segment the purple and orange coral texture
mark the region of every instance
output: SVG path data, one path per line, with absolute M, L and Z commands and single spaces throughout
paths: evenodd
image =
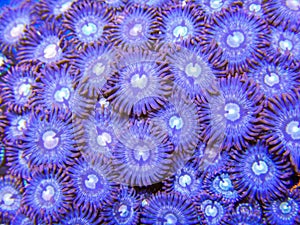
M 100 0 L 10 0 L 0 2 L 0 225 L 78 225 L 137 225 L 141 224 L 172 225 L 206 224 L 211 225 L 236 224 L 267 225 L 300 225 L 300 0 L 292 0 Z

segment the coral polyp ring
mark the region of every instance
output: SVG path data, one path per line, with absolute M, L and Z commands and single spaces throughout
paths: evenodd
M 66 212 L 70 210 L 71 206 L 72 193 L 74 192 L 70 178 L 60 169 L 54 167 L 53 169 L 45 168 L 43 170 L 39 170 L 34 174 L 33 179 L 30 180 L 26 186 L 24 196 L 22 200 L 23 205 L 26 215 L 35 220 L 39 219 L 44 221 L 45 223 L 50 224 L 54 222 L 58 222 L 66 213 Z
M 117 111 L 128 115 L 133 112 L 134 114 L 139 115 L 146 114 L 147 111 L 160 108 L 164 101 L 166 101 L 166 97 L 171 93 L 172 85 L 172 81 L 169 74 L 168 67 L 161 57 L 161 55 L 156 52 L 139 50 L 134 50 L 133 52 L 123 53 L 120 55 L 121 59 L 117 66 L 119 70 L 116 75 L 109 80 L 111 84 L 105 91 L 108 100 L 111 101 L 113 108 Z
M 73 167 L 69 168 L 70 175 L 74 183 L 76 190 L 75 195 L 74 202 L 73 206 L 77 209 L 84 211 L 96 213 L 100 206 L 104 206 L 106 202 L 110 202 L 113 197 L 113 193 L 115 190 L 115 184 L 113 181 L 113 171 L 111 166 L 110 161 L 100 161 L 103 159 L 100 157 L 95 157 L 95 155 L 85 160 L 84 161 L 81 157 Z
M 22 199 L 20 190 L 21 188 L 20 183 L 18 180 L 10 178 L 11 177 L 0 177 L 0 220 L 3 221 L 10 221 L 15 215 L 17 211 L 19 211 L 21 204 L 21 199 Z
M 219 69 L 220 65 L 224 66 L 224 61 L 217 57 L 215 52 L 211 51 L 202 54 L 202 48 L 200 45 L 196 45 L 189 43 L 182 43 L 172 47 L 169 51 L 167 55 L 167 59 L 170 65 L 170 69 L 174 74 L 174 83 L 185 92 L 193 100 L 197 94 L 209 93 L 214 92 L 218 92 L 216 84 L 216 78 L 222 76 Z M 212 58 L 215 57 L 214 63 L 212 63 L 210 59 Z
M 197 39 L 201 35 L 201 31 L 204 27 L 204 23 L 202 11 L 196 6 L 187 5 L 184 7 L 179 6 L 175 7 L 166 7 L 162 14 L 161 24 L 160 24 L 158 37 L 162 41 L 168 43 L 174 43 L 178 42 L 182 40 L 187 40 L 188 38 L 193 39 Z
M 270 32 L 269 28 L 264 20 L 260 18 L 253 15 L 249 15 L 245 12 L 241 10 L 233 11 L 235 10 L 230 10 L 223 12 L 220 16 L 216 17 L 216 26 L 211 26 L 208 32 L 207 37 L 211 42 L 213 38 L 217 43 L 219 47 L 223 52 L 222 59 L 228 60 L 228 67 L 229 71 L 233 72 L 238 71 L 246 71 L 248 67 L 252 67 L 253 65 L 258 64 L 258 62 L 262 57 L 264 53 L 263 51 L 268 47 L 269 38 L 268 35 Z
M 42 25 L 37 28 L 32 26 L 28 28 L 25 32 L 25 37 L 21 40 L 21 44 L 19 50 L 17 54 L 17 58 L 20 63 L 32 63 L 35 65 L 39 66 L 47 64 L 47 65 L 57 63 L 63 59 L 65 50 L 65 46 L 66 40 L 61 40 L 60 32 L 54 21 L 50 21 L 43 25 Z
M 32 14 L 37 16 L 37 18 L 43 21 L 48 21 L 53 19 L 53 18 L 58 21 L 61 21 L 61 19 L 67 11 L 71 9 L 72 4 L 78 0 L 42 0 L 37 3 L 32 11 Z
M 273 1 L 263 1 L 263 7 L 268 21 L 276 26 L 280 24 L 285 25 L 290 25 L 296 28 L 299 26 L 300 22 L 300 2 L 297 0 L 275 0 Z
M 72 123 L 71 113 L 65 113 L 65 119 L 60 118 L 59 113 L 53 112 L 47 119 L 45 115 L 37 114 L 39 115 L 33 115 L 28 126 L 28 130 L 22 139 L 24 143 L 22 146 L 24 149 L 25 157 L 28 156 L 31 166 L 38 166 L 48 164 L 54 164 L 59 166 L 63 166 L 72 162 L 72 157 L 78 156 L 79 153 L 78 146 L 76 146 L 76 142 L 75 137 L 78 132 L 79 127 L 75 127 Z
M 232 159 L 229 166 L 231 167 L 231 177 L 235 186 L 239 188 L 237 191 L 243 197 L 248 196 L 252 198 L 256 196 L 259 200 L 264 199 L 268 199 L 275 196 L 282 196 L 282 194 L 286 189 L 286 185 L 289 184 L 289 177 L 291 173 L 290 163 L 284 158 L 282 158 L 276 155 L 270 154 L 268 148 L 264 143 L 260 142 L 254 146 L 249 147 L 246 152 L 240 153 L 237 151 L 232 151 Z
M 281 154 L 290 152 L 291 161 L 298 172 L 300 169 L 300 157 L 299 153 L 300 145 L 300 131 L 299 126 L 300 122 L 299 101 L 299 91 L 295 88 L 290 95 L 284 94 L 271 99 L 268 105 L 265 109 L 262 114 L 264 117 L 262 123 L 263 130 L 268 130 L 269 132 L 264 135 L 264 137 L 271 147 L 271 152 L 277 152 Z
M 27 68 L 17 67 L 12 67 L 9 71 L 3 78 L 4 82 L 0 84 L 2 90 L 1 96 L 4 100 L 4 104 L 17 113 L 22 113 L 26 109 L 31 108 L 30 99 L 33 98 L 33 91 L 35 87 L 39 87 L 39 83 L 36 82 L 35 73 Z
M 170 139 L 175 146 L 176 152 L 186 160 L 191 156 L 196 147 L 199 140 L 201 127 L 200 122 L 200 116 L 198 113 L 198 109 L 196 104 L 191 100 L 183 94 L 173 93 L 173 97 L 170 97 L 168 101 L 163 108 L 156 112 L 150 114 L 149 118 L 156 127 L 169 135 Z
M 178 193 L 171 192 L 170 194 L 162 193 L 157 194 L 152 196 L 149 200 L 149 204 L 146 205 L 143 210 L 141 220 L 143 224 L 160 224 L 164 221 L 166 221 L 165 224 L 199 224 L 196 211 L 195 205 L 191 201 L 187 199 L 182 195 Z
M 118 15 L 118 19 L 116 20 L 117 24 L 112 32 L 112 38 L 114 41 L 116 46 L 118 47 L 120 46 L 125 48 L 130 47 L 145 47 L 153 42 L 154 36 L 152 33 L 153 29 L 156 19 L 156 15 L 154 10 L 149 8 L 137 7 L 131 7 L 124 11 L 123 14 Z
M 94 46 L 89 46 L 82 51 L 75 54 L 70 55 L 70 57 L 75 58 L 72 62 L 74 68 L 78 68 L 80 72 L 79 77 L 80 82 L 79 85 L 80 92 L 88 95 L 86 96 L 95 98 L 99 94 L 109 78 L 114 74 L 115 70 L 115 62 L 117 61 L 116 52 L 112 47 L 113 46 L 109 45 L 98 44 Z
M 286 93 L 291 93 L 293 89 L 300 86 L 299 76 L 300 78 L 299 73 L 296 68 L 292 68 L 290 60 L 281 59 L 275 56 L 270 59 L 266 59 L 261 61 L 261 65 L 247 73 L 247 76 L 254 78 L 255 82 L 259 85 L 261 89 L 264 93 L 267 98 L 271 98 Z
M 269 201 L 265 201 L 264 204 L 264 214 L 266 218 L 267 221 L 272 224 L 285 225 L 290 225 L 300 223 L 300 217 L 299 213 L 300 205 L 300 199 L 299 190 L 294 190 L 294 191 L 286 193 L 286 195 L 282 198 L 275 198 Z
M 115 170 L 118 174 L 118 178 L 120 183 L 128 184 L 132 186 L 145 186 L 157 183 L 161 181 L 172 174 L 175 165 L 172 165 L 172 156 L 173 146 L 168 140 L 164 140 L 165 136 L 160 134 L 149 124 L 142 122 L 141 124 L 135 123 L 124 130 L 123 134 L 119 136 L 119 140 L 113 152 L 113 162 Z
M 107 37 L 107 33 L 105 31 L 106 28 L 108 28 L 112 18 L 111 12 L 102 3 L 98 2 L 83 1 L 74 7 L 65 14 L 65 18 L 62 25 L 65 27 L 65 33 L 66 37 L 71 38 L 71 42 L 78 48 L 85 46 L 89 44 L 94 43 L 97 41 L 106 41 Z
M 31 24 L 30 6 L 24 3 L 23 7 L 17 8 L 7 8 L 7 10 L 2 13 L 0 21 L 0 48 L 1 50 L 6 52 L 7 53 L 12 53 L 12 52 L 17 50 L 16 48 L 20 44 L 20 40 L 24 37 L 25 33 L 25 28 Z

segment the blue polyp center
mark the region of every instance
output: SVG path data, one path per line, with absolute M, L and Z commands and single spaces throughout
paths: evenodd
M 94 34 L 97 32 L 97 25 L 91 22 L 90 22 L 86 23 L 86 24 L 82 26 L 82 33 L 87 36 L 91 36 L 89 35 Z
M 58 133 L 54 132 L 56 131 L 50 130 L 48 131 L 47 131 L 43 134 L 42 138 L 44 147 L 49 150 L 53 149 L 58 146 L 59 141 L 59 137 Z
M 240 117 L 240 109 L 239 105 L 238 105 L 235 103 L 227 103 L 224 108 L 224 110 L 227 112 L 224 114 L 227 119 L 233 122 L 239 119 Z
M 259 161 L 253 163 L 252 166 L 252 170 L 256 175 L 260 175 L 265 174 L 268 172 L 268 166 L 264 161 L 260 160 L 257 160 Z
M 218 213 L 218 208 L 214 205 L 208 205 L 204 208 L 206 209 L 204 210 L 207 217 L 216 217 L 216 216 Z
M 23 83 L 19 86 L 18 93 L 20 96 L 28 96 L 31 92 L 31 84 L 27 82 Z
M 249 6 L 249 10 L 253 12 L 259 12 L 261 9 L 261 5 L 257 4 L 252 4 Z
M 93 189 L 93 191 L 96 187 L 99 180 L 99 178 L 94 174 L 89 174 L 85 180 L 84 182 L 86 187 L 90 189 Z
M 187 76 L 196 78 L 199 77 L 200 73 L 201 75 L 202 70 L 201 66 L 197 63 L 188 63 L 190 64 L 186 65 L 185 70 L 185 72 Z
M 291 136 L 293 140 L 299 140 L 300 138 L 300 130 L 299 121 L 292 121 L 288 123 L 286 127 L 286 133 L 290 135 Z
M 286 6 L 290 9 L 294 11 L 296 11 L 300 10 L 300 1 L 298 0 L 286 0 Z
M 191 185 L 192 183 L 192 179 L 190 175 L 188 174 L 183 174 L 185 175 L 181 175 L 179 178 L 179 183 L 182 187 L 186 187 Z
M 142 162 L 146 162 L 149 158 L 150 156 L 150 152 L 146 146 L 142 145 L 138 145 L 135 149 L 134 154 L 134 158 L 138 161 Z
M 279 46 L 282 51 L 287 51 L 285 50 L 291 51 L 293 47 L 293 44 L 291 40 L 286 39 L 284 40 L 279 41 Z
M 270 74 L 266 74 L 264 78 L 264 82 L 270 87 L 272 87 L 280 82 L 279 76 L 275 73 L 271 72 Z
M 44 52 L 44 58 L 49 59 L 55 58 L 57 56 L 59 47 L 58 48 L 57 44 L 55 44 L 51 43 L 53 44 L 48 44 L 44 49 L 43 54 Z
M 243 33 L 239 31 L 233 31 L 232 33 L 227 36 L 226 43 L 232 48 L 237 48 L 241 47 L 241 46 L 243 43 L 245 39 L 245 37 Z
M 173 129 L 180 130 L 182 128 L 184 123 L 183 122 L 182 118 L 178 116 L 175 115 L 173 116 L 169 119 L 169 126 Z
M 101 132 L 103 133 L 99 134 L 98 133 L 97 140 L 98 145 L 102 146 L 102 147 L 106 146 L 112 142 L 112 138 L 110 134 L 106 132 Z
M 136 37 L 140 35 L 142 33 L 143 29 L 143 25 L 140 23 L 135 23 L 134 25 L 133 23 L 133 27 L 132 25 L 129 31 L 129 34 L 134 37 Z
M 231 189 L 232 189 L 232 184 L 230 179 L 228 178 L 224 178 L 221 180 L 220 181 L 219 185 L 221 189 L 227 191 Z
M 129 207 L 125 204 L 121 204 L 118 209 L 118 210 L 120 217 L 124 218 L 128 217 L 130 213 L 129 209 L 131 208 Z
M 92 72 L 96 75 L 98 76 L 102 75 L 105 70 L 105 65 L 101 62 L 97 62 L 92 68 Z
M 169 213 L 165 215 L 164 218 L 165 222 L 162 224 L 167 225 L 176 225 L 178 220 L 176 216 L 176 215 L 173 214 L 173 213 Z
M 55 91 L 54 97 L 57 102 L 62 102 L 60 103 L 64 102 L 70 98 L 70 93 L 71 95 L 69 88 L 67 87 L 61 87 L 60 89 L 56 90 L 56 93 Z
M 279 207 L 279 208 L 283 214 L 289 214 L 292 210 L 292 206 L 287 202 L 282 202 Z
M 210 0 L 210 7 L 213 9 L 220 9 L 218 8 L 222 7 L 223 3 L 223 1 L 221 0 Z
M 42 192 L 42 198 L 46 201 L 51 201 L 53 198 L 55 194 L 55 190 L 53 186 L 49 185 L 48 184 Z
M 8 192 L 4 194 L 2 198 L 3 203 L 7 206 L 9 206 L 13 205 L 15 201 L 14 196 L 14 195 L 15 194 L 11 193 Z
M 146 75 L 145 74 L 139 75 L 141 74 L 136 74 L 131 77 L 131 81 L 130 81 L 132 86 L 136 88 L 143 89 L 147 86 L 148 79 Z
M 17 38 L 21 36 L 22 36 L 23 33 L 25 28 L 25 24 L 21 23 L 16 24 L 13 28 L 12 26 L 12 29 L 10 31 L 10 36 L 13 38 Z
M 177 38 L 181 37 L 185 37 L 188 33 L 188 28 L 186 26 L 178 25 L 180 26 L 176 26 L 173 30 L 173 35 Z

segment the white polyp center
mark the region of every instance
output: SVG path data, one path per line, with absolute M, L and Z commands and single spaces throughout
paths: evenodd
M 5 193 L 3 196 L 3 201 L 5 205 L 10 206 L 14 203 L 14 198 L 12 198 L 13 194 L 9 193 Z
M 272 87 L 280 82 L 279 77 L 276 73 L 272 73 L 265 75 L 264 80 L 264 81 L 268 86 Z
M 69 99 L 70 95 L 70 91 L 69 88 L 65 87 L 60 88 L 62 89 L 56 91 L 54 95 L 55 100 L 58 102 L 65 102 L 63 101 Z
M 290 40 L 286 39 L 279 42 L 279 47 L 284 51 L 288 50 L 288 51 L 292 50 L 293 46 L 293 44 Z
M 210 217 L 215 217 L 217 215 L 218 211 L 217 207 L 216 206 L 208 205 L 207 205 L 205 209 L 205 214 Z
M 100 62 L 96 63 L 93 67 L 92 72 L 98 76 L 100 76 L 105 70 L 105 65 L 104 65 Z
M 144 199 L 142 202 L 142 207 L 144 207 L 148 205 L 149 204 L 149 200 L 148 199 Z
M 100 102 L 101 107 L 105 107 L 105 108 L 109 106 L 109 102 L 104 98 L 102 98 L 99 100 L 99 104 Z
M 192 178 L 187 174 L 184 175 L 179 177 L 179 184 L 183 187 L 185 187 L 191 185 L 192 181 Z
M 282 202 L 279 207 L 282 213 L 287 214 L 291 212 L 292 208 L 289 204 L 288 202 Z
M 170 213 L 169 213 L 165 215 L 164 218 L 166 221 L 165 223 L 164 221 L 164 225 L 176 225 L 177 223 L 177 218 L 174 214 Z
M 4 56 L 0 55 L 0 66 L 3 66 L 5 62 L 6 58 L 5 60 Z
M 59 137 L 54 137 L 56 136 L 56 132 L 55 132 L 51 130 L 52 131 L 48 131 L 43 134 L 42 138 L 44 145 L 45 148 L 50 150 L 51 149 L 55 148 L 58 145 L 59 141 Z
M 190 63 L 185 67 L 185 72 L 187 75 L 191 77 L 195 77 L 195 78 L 199 76 L 201 74 L 202 70 L 201 66 L 199 64 L 195 63 L 196 64 Z
M 48 44 L 44 50 L 44 58 L 49 59 L 54 58 L 57 54 L 57 45 L 55 44 L 49 44 L 49 46 Z
M 226 112 L 225 115 L 225 117 L 229 120 L 233 122 L 239 119 L 240 117 L 240 109 L 239 105 L 238 105 L 235 103 L 230 103 L 226 104 L 224 108 Z
M 261 5 L 256 4 L 252 4 L 249 6 L 249 10 L 253 12 L 259 12 L 261 9 Z
M 182 37 L 186 36 L 188 32 L 188 28 L 185 26 L 180 26 L 182 25 L 175 27 L 173 31 L 173 35 L 176 37 L 178 37 L 182 36 Z
M 142 25 L 143 24 L 136 24 L 130 29 L 129 34 L 132 36 L 137 36 L 141 33 L 143 28 Z
M 43 191 L 42 194 L 42 198 L 46 201 L 50 201 L 53 197 L 55 195 L 55 191 L 53 187 L 49 185 L 45 188 L 47 189 Z
M 31 90 L 31 85 L 27 83 L 22 83 L 19 88 L 18 94 L 22 96 L 28 96 L 30 94 Z
M 150 157 L 150 153 L 148 149 L 142 146 L 138 145 L 135 150 L 134 152 L 134 156 L 136 160 L 141 160 L 145 161 Z
M 131 80 L 131 84 L 133 87 L 142 89 L 146 87 L 147 83 L 148 80 L 146 75 L 144 74 L 140 76 L 139 74 L 136 74 L 132 76 Z
M 268 171 L 268 165 L 263 161 L 259 160 L 259 162 L 254 162 L 252 166 L 252 171 L 257 175 L 266 174 Z
M 26 120 L 24 119 L 20 119 L 17 124 L 18 124 L 17 127 L 18 130 L 21 131 L 26 128 Z
M 97 176 L 93 174 L 89 175 L 88 175 L 86 180 L 85 181 L 85 186 L 90 189 L 94 189 L 96 188 L 96 184 L 97 184 L 99 180 Z
M 97 28 L 96 24 L 90 22 L 82 26 L 82 30 L 83 34 L 86 34 L 84 35 L 88 36 L 97 32 Z
M 286 6 L 292 10 L 298 11 L 300 8 L 300 1 L 298 0 L 286 0 Z
M 118 209 L 118 213 L 119 212 L 121 217 L 127 217 L 129 212 L 128 209 L 127 205 L 122 204 Z
M 23 24 L 18 24 L 12 28 L 10 32 L 11 37 L 16 38 L 16 37 L 20 37 L 23 33 L 25 28 L 25 25 Z
M 286 131 L 288 135 L 289 134 L 291 136 L 293 140 L 299 140 L 300 138 L 300 132 L 299 121 L 292 121 L 288 123 L 286 127 Z
M 63 13 L 67 11 L 71 6 L 73 2 L 74 1 L 69 1 L 64 3 L 63 3 L 60 8 L 61 9 L 59 9 L 61 13 Z
M 223 1 L 221 0 L 210 0 L 210 7 L 213 9 L 217 9 L 221 7 L 222 7 L 223 3 Z
M 244 42 L 245 38 L 243 33 L 239 31 L 234 31 L 233 33 L 227 36 L 227 40 L 226 40 L 228 45 L 233 48 L 237 48 L 241 46 L 240 45 Z
M 97 141 L 98 145 L 103 146 L 107 146 L 108 143 L 109 145 L 112 141 L 112 138 L 110 134 L 106 132 L 103 132 L 103 133 L 97 136 Z
M 171 128 L 175 128 L 177 130 L 181 129 L 183 126 L 183 121 L 181 117 L 173 116 L 169 119 L 169 125 Z
M 232 187 L 231 180 L 229 178 L 225 178 L 221 181 L 220 182 L 220 186 L 223 190 L 227 190 Z

